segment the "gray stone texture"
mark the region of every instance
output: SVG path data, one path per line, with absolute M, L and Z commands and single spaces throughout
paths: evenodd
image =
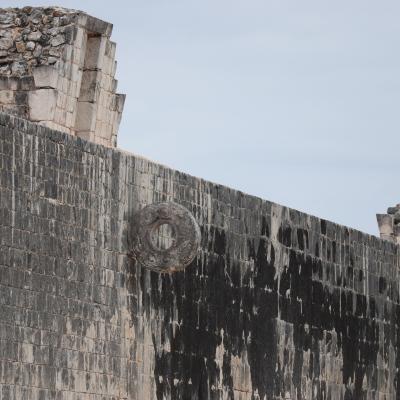
M 160 272 L 171 273 L 182 270 L 190 264 L 195 258 L 199 249 L 201 238 L 199 226 L 191 213 L 185 207 L 173 202 L 157 202 L 147 206 L 136 213 L 130 227 L 131 234 L 127 237 L 132 250 L 131 255 L 134 261 L 149 269 Z
M 387 210 L 387 214 L 377 214 L 377 219 L 380 232 L 380 236 L 381 238 L 395 243 L 400 244 L 400 204 L 393 207 L 389 207 Z
M 51 128 L 82 137 L 106 146 L 115 147 L 125 96 L 116 93 L 117 83 L 116 78 L 115 44 L 110 40 L 112 25 L 79 11 L 56 7 L 25 7 L 23 8 L 0 8 L 0 111 L 14 114 Z
M 173 170 L 139 157 L 93 143 L 0 112 L 0 399 L 110 400 L 179 399 L 185 400 L 326 399 L 398 399 L 400 395 L 399 371 L 400 357 L 399 248 L 396 244 Z M 135 213 L 149 203 L 173 201 L 186 207 L 194 216 L 201 229 L 201 246 L 197 258 L 183 271 L 172 274 L 156 274 L 131 260 L 128 235 Z

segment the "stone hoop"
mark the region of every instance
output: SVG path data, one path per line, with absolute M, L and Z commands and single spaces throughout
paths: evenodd
M 148 205 L 136 213 L 133 220 L 131 241 L 132 255 L 142 266 L 154 271 L 170 273 L 181 270 L 188 266 L 195 258 L 200 246 L 200 229 L 192 214 L 185 207 L 173 202 L 164 202 Z M 170 248 L 164 249 L 159 248 L 152 242 L 152 233 L 163 224 L 168 224 L 174 234 L 174 240 Z

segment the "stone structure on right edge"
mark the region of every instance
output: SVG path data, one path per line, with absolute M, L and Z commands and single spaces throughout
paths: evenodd
M 386 214 L 377 214 L 377 219 L 381 238 L 387 240 L 391 241 L 395 243 L 400 244 L 400 204 L 393 207 L 389 207 Z
M 86 139 L 69 126 L 32 118 L 31 110 L 18 102 L 16 108 L 7 103 L 0 114 L 0 400 L 12 400 L 394 400 L 400 399 L 400 291 L 399 248 L 394 239 L 397 233 L 397 210 L 389 209 L 389 216 L 379 217 L 382 239 L 186 174 L 114 148 L 96 129 Z M 78 12 L 43 8 L 0 11 L 1 45 L 7 48 L 7 62 L 3 63 L 2 81 L 17 86 L 16 99 L 26 80 L 34 80 L 37 66 L 23 63 L 15 46 L 37 50 L 34 31 L 52 35 L 49 27 L 34 30 L 34 26 L 51 23 L 56 28 L 71 25 L 79 31 L 85 19 L 88 32 L 96 32 L 108 43 L 109 25 Z M 80 35 L 69 38 L 64 30 L 64 40 L 79 48 Z M 16 28 L 28 23 L 29 33 Z M 54 60 L 48 57 L 43 68 L 47 69 Z M 12 75 L 26 67 L 21 78 Z M 14 36 L 15 28 L 22 35 L 19 41 Z M 73 111 L 80 110 L 78 96 Z M 0 93 L 6 99 L 11 88 Z M 24 119 L 11 114 L 21 111 Z M 260 184 L 268 184 L 264 174 Z
M 114 78 L 116 68 L 115 55 L 116 45 L 110 41 L 112 25 L 79 11 L 55 7 L 26 7 L 21 9 L 14 8 L 0 9 L 0 110 L 14 114 L 53 128 L 111 147 L 116 147 L 117 134 L 123 108 L 125 96 L 116 93 L 117 82 Z

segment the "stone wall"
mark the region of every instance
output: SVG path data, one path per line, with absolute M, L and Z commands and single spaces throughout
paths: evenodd
M 112 25 L 79 11 L 55 7 L 27 7 L 20 9 L 14 8 L 0 9 L 0 110 L 20 116 L 52 128 L 76 135 L 107 146 L 115 147 L 125 96 L 116 93 L 117 82 L 114 78 L 116 69 L 115 54 L 115 43 L 110 41 Z
M 380 236 L 381 238 L 395 243 L 400 244 L 400 204 L 393 207 L 389 207 L 387 210 L 387 214 L 377 214 L 377 219 L 380 232 Z
M 0 396 L 1 400 L 22 399 L 92 400 L 143 399 L 245 400 L 266 399 L 399 399 L 400 329 L 398 247 L 393 243 L 178 172 L 136 156 L 108 148 L 7 115 L 0 114 Z M 184 271 L 167 274 L 151 272 L 130 257 L 131 247 L 128 234 L 136 212 L 149 203 L 175 201 L 192 212 L 201 229 L 201 247 L 196 259 Z

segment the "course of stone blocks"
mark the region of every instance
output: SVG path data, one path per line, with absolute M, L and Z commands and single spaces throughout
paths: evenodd
M 115 147 L 125 96 L 116 93 L 117 82 L 114 78 L 116 68 L 115 55 L 116 44 L 110 41 L 112 25 L 78 11 L 55 7 L 43 8 L 26 7 L 21 9 L 0 9 L 0 109 L 64 132 L 79 136 L 106 146 Z
M 29 399 L 80 400 L 156 400 L 353 399 L 396 400 L 400 392 L 400 295 L 399 248 L 396 244 L 179 172 L 130 154 L 109 148 L 8 115 L 0 113 L 0 399 L 5 400 Z M 131 257 L 130 231 L 139 210 L 157 202 L 174 202 L 186 207 L 200 226 L 201 242 L 197 257 L 184 270 L 167 274 L 152 271 Z
M 0 95 L 5 113 L 0 111 L 0 400 L 396 400 L 400 398 L 400 258 L 398 242 L 399 208 L 389 208 L 387 215 L 377 215 L 382 239 L 189 175 L 114 148 L 109 142 L 103 142 L 95 123 L 92 136 L 45 119 L 45 109 L 59 109 L 58 100 L 71 92 L 70 67 L 66 54 L 85 56 L 77 70 L 84 77 L 76 101 L 77 125 L 84 124 L 85 116 L 94 116 L 85 102 L 97 108 L 96 121 L 110 110 L 100 111 L 102 87 L 88 85 L 91 74 L 107 77 L 115 47 L 108 41 L 111 25 L 80 13 L 52 7 L 0 10 L 1 38 L 0 45 L 4 47 Z M 104 53 L 102 68 L 97 70 L 90 60 L 99 60 Z M 85 39 L 96 44 L 83 51 Z M 39 44 L 43 55 L 33 55 Z

